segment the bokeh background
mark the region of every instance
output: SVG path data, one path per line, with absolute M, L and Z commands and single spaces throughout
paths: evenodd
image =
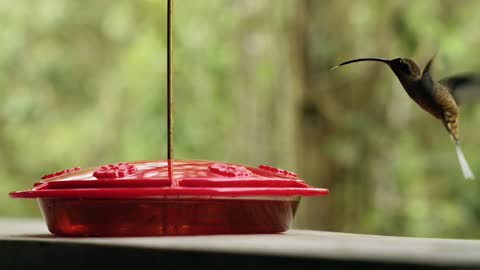
M 174 39 L 175 158 L 205 159 L 253 165 L 266 164 L 297 172 L 308 184 L 331 189 L 329 197 L 303 199 L 295 223 L 295 228 L 407 236 L 461 238 L 480 238 L 480 182 L 463 180 L 453 144 L 440 122 L 423 111 L 409 99 L 392 73 L 382 64 L 364 62 L 330 71 L 331 67 L 345 60 L 361 57 L 410 57 L 423 66 L 436 51 L 434 78 L 470 71 L 480 71 L 480 1 L 434 0 L 411 1 L 291 0 L 179 0 L 175 2 Z M 0 0 L 0 194 L 0 217 L 41 217 L 34 200 L 10 200 L 8 192 L 28 188 L 44 174 L 76 166 L 86 167 L 122 161 L 166 158 L 166 0 L 109 1 L 87 0 Z M 480 107 L 474 104 L 461 108 L 460 134 L 465 154 L 476 175 L 480 178 Z

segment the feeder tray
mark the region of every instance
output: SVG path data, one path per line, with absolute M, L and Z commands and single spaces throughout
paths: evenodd
M 255 168 L 227 163 L 193 160 L 178 160 L 171 162 L 161 160 L 114 164 L 82 170 L 78 167 L 46 175 L 30 190 L 9 193 L 12 198 L 36 198 L 50 232 L 56 235 L 67 236 L 136 236 L 270 233 L 284 232 L 290 228 L 301 197 L 327 195 L 329 190 L 309 187 L 294 173 L 263 165 Z

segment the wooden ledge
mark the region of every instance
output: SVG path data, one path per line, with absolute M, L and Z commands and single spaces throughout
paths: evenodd
M 317 269 L 349 268 L 363 266 L 378 269 L 480 269 L 480 240 L 462 240 L 395 237 L 301 230 L 291 230 L 283 234 L 263 235 L 239 235 L 160 237 L 104 238 L 64 238 L 52 236 L 47 230 L 43 220 L 13 219 L 0 219 L 0 269 L 93 269 L 93 266 L 104 267 L 119 267 L 123 269 L 141 269 L 137 267 L 162 267 L 166 269 L 264 269 L 268 268 L 285 269 L 303 269 L 310 267 Z

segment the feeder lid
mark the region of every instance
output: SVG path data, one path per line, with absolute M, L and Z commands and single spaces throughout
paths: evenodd
M 9 195 L 14 198 L 123 198 L 177 196 L 234 197 L 255 196 L 316 196 L 329 194 L 327 189 L 314 188 L 307 185 L 294 173 L 264 165 L 253 167 L 209 161 L 189 160 L 177 160 L 170 162 L 161 159 L 160 161 L 141 161 L 137 162 L 112 164 L 83 170 L 77 167 L 43 176 L 41 181 L 35 183 L 32 190 L 13 192 Z

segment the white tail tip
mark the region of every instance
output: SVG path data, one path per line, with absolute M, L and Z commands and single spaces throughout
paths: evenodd
M 459 162 L 465 179 L 470 180 L 476 179 L 469 165 L 468 164 L 462 151 L 459 144 L 456 144 L 456 150 Z

